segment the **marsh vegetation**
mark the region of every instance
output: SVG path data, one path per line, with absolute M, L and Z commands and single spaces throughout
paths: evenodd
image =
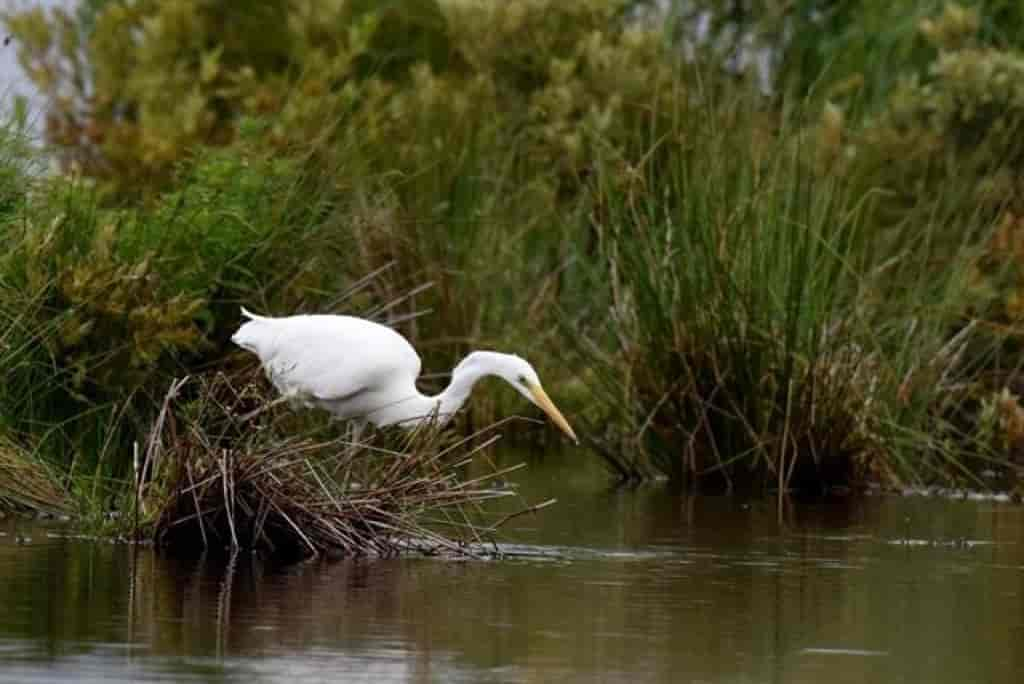
M 686 2 L 664 16 L 658 3 L 538 0 L 481 3 L 435 0 L 383 4 L 267 2 L 255 13 L 231 3 L 106 1 L 65 9 L 19 11 L 4 17 L 24 68 L 45 98 L 45 152 L 25 143 L 24 117 L 11 116 L 0 141 L 0 322 L 0 459 L 35 463 L 74 506 L 95 513 L 136 499 L 135 445 L 154 439 L 161 414 L 188 426 L 187 406 L 212 400 L 196 385 L 191 401 L 167 406 L 163 401 L 175 377 L 237 372 L 246 362 L 229 343 L 241 303 L 264 312 L 350 312 L 391 322 L 414 342 L 428 370 L 447 369 L 472 347 L 511 350 L 530 358 L 594 455 L 620 480 L 665 476 L 676 483 L 817 493 L 869 483 L 1018 487 L 1024 437 L 1020 381 L 1024 207 L 1020 206 L 1024 15 L 1015 3 L 755 3 L 724 13 L 726 3 Z M 476 396 L 456 431 L 465 435 L 522 406 L 512 392 Z M 770 87 L 736 56 L 753 45 L 769 46 Z M 540 445 L 551 433 L 520 423 L 502 428 L 510 440 Z M 199 474 L 168 467 L 167 491 Z M 281 460 L 306 447 L 280 434 Z M 699 17 L 710 17 L 701 41 L 688 36 Z M 234 477 L 214 459 L 208 477 Z M 38 170 L 42 158 L 56 160 L 53 173 Z

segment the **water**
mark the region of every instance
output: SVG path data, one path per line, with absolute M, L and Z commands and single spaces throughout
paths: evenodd
M 785 508 L 781 525 L 774 501 L 676 495 L 657 487 L 609 493 L 581 469 L 535 463 L 517 479 L 532 501 L 556 495 L 561 502 L 537 516 L 517 519 L 504 536 L 517 556 L 505 561 L 458 562 L 416 559 L 302 564 L 278 568 L 240 558 L 232 565 L 211 561 L 176 561 L 145 550 L 64 538 L 50 528 L 10 520 L 0 523 L 0 682 L 79 681 L 300 681 L 631 682 L 1024 682 L 1024 508 L 1002 503 L 914 498 L 882 498 Z

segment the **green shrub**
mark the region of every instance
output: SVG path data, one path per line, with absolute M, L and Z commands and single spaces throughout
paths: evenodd
M 197 145 L 227 145 L 236 139 L 245 116 L 272 118 L 264 144 L 277 147 L 314 141 L 388 152 L 377 166 L 414 173 L 431 166 L 440 143 L 458 143 L 450 137 L 498 116 L 506 132 L 519 131 L 535 169 L 552 164 L 566 174 L 578 173 L 588 158 L 581 129 L 593 129 L 610 139 L 633 134 L 634 126 L 652 115 L 659 94 L 672 88 L 673 71 L 657 34 L 623 24 L 619 0 L 566 3 L 549 0 L 522 0 L 494 5 L 431 0 L 403 2 L 261 3 L 259 12 L 237 4 L 179 0 L 171 2 L 104 2 L 86 22 L 63 8 L 8 13 L 6 23 L 18 41 L 21 64 L 48 100 L 47 134 L 67 166 L 103 180 L 103 189 L 122 199 L 153 195 L 173 180 L 175 167 Z
M 238 303 L 258 303 L 267 291 L 290 307 L 318 292 L 336 291 L 348 282 L 345 270 L 318 267 L 327 228 L 317 219 L 323 211 L 298 189 L 303 181 L 294 162 L 255 155 L 233 148 L 202 155 L 183 168 L 179 188 L 156 199 L 146 208 L 107 209 L 87 180 L 59 177 L 35 180 L 17 217 L 0 226 L 0 240 L 10 247 L 0 258 L 0 309 L 11 313 L 10 348 L 17 351 L 7 360 L 2 415 L 20 430 L 29 429 L 67 437 L 73 423 L 100 410 L 106 422 L 118 414 L 136 426 L 143 425 L 168 379 L 220 358 L 232 350 L 226 341 L 238 320 Z M 106 441 L 104 425 L 89 425 L 101 445 Z
M 1005 207 L 1021 213 L 1017 201 L 1024 150 L 1018 142 L 1024 121 L 1024 55 L 1015 51 L 978 47 L 974 35 L 978 22 L 977 15 L 961 10 L 948 9 L 940 18 L 923 24 L 922 31 L 940 50 L 925 74 L 907 76 L 891 94 L 886 108 L 866 124 L 856 144 L 858 156 L 864 156 L 873 180 L 887 188 L 904 207 L 937 199 L 961 178 L 971 177 L 971 196 L 964 208 L 978 207 L 993 216 Z

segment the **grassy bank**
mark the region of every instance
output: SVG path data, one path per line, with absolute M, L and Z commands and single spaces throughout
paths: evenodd
M 993 32 L 991 16 L 954 6 L 895 16 L 869 8 L 822 16 L 834 30 L 816 44 L 809 23 L 777 45 L 781 62 L 772 88 L 722 67 L 722 55 L 698 46 L 683 60 L 678 41 L 622 3 L 509 2 L 495 5 L 423 1 L 421 11 L 365 13 L 343 2 L 330 18 L 268 3 L 288 16 L 288 41 L 259 48 L 244 31 L 218 47 L 194 40 L 230 18 L 231 8 L 180 14 L 180 2 L 146 6 L 114 2 L 74 17 L 26 12 L 8 17 L 25 63 L 49 99 L 48 133 L 61 173 L 27 173 L 29 154 L 13 134 L 4 136 L 0 237 L 13 248 L 0 260 L 0 311 L 5 312 L 0 424 L 90 495 L 131 479 L 133 444 L 147 441 L 172 378 L 237 368 L 247 361 L 228 343 L 241 305 L 272 313 L 330 311 L 371 315 L 396 325 L 422 352 L 432 385 L 472 348 L 512 350 L 534 361 L 549 391 L 585 428 L 586 447 L 623 480 L 657 475 L 722 488 L 791 489 L 814 493 L 874 480 L 893 485 L 938 481 L 983 486 L 979 473 L 992 469 L 1013 487 L 1024 446 L 1024 411 L 1018 399 L 1021 233 L 1018 202 L 1020 108 L 1008 86 L 1023 69 L 1016 34 Z M 523 406 L 513 393 L 485 385 L 459 426 L 467 433 Z M 859 29 L 885 25 L 883 53 L 870 52 Z M 541 445 L 551 432 L 517 427 L 508 436 Z M 41 80 L 67 62 L 85 79 Z M 879 67 L 882 55 L 903 55 L 898 74 Z M 415 36 L 413 51 L 395 52 L 394 36 Z M 79 82 L 94 82 L 96 93 L 76 92 Z

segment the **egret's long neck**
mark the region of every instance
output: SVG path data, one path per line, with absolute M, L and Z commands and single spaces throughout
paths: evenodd
M 438 411 L 441 415 L 443 421 L 447 421 L 451 416 L 459 410 L 469 397 L 476 382 L 488 373 L 476 367 L 469 367 L 464 364 L 460 364 L 453 370 L 451 379 L 447 387 L 440 393 L 430 398 L 431 402 L 438 406 Z
M 425 395 L 417 391 L 415 395 L 396 404 L 383 424 L 398 424 L 408 427 L 414 427 L 422 421 L 431 419 L 435 414 L 442 424 L 446 423 L 465 403 L 477 381 L 489 374 L 487 368 L 478 363 L 467 363 L 465 360 L 454 368 L 449 385 L 441 392 L 433 396 Z

